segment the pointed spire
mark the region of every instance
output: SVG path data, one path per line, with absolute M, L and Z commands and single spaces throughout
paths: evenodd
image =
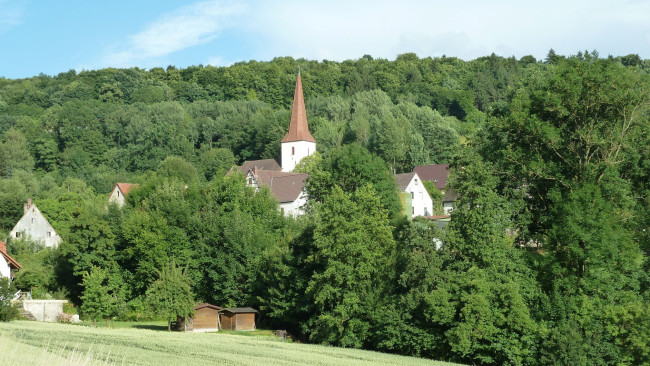
M 293 105 L 289 129 L 288 133 L 284 137 L 281 142 L 307 141 L 312 142 L 316 142 L 312 135 L 309 132 L 307 119 L 300 73 L 298 73 L 294 95 Z

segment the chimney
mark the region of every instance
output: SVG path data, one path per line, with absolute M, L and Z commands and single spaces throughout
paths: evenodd
M 26 204 L 24 206 L 24 214 L 26 214 L 28 212 L 32 205 L 32 199 L 30 198 L 28 198 L 28 200 Z

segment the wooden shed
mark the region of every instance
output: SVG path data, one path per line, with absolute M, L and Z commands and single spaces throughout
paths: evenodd
M 256 330 L 255 317 L 258 312 L 254 309 L 249 307 L 244 307 L 242 308 L 227 308 L 222 310 L 221 315 L 221 323 L 222 329 L 244 331 Z
M 179 317 L 177 321 L 174 325 L 174 329 L 181 331 L 206 332 L 214 332 L 220 330 L 220 315 L 221 307 L 206 303 L 204 303 L 194 307 L 195 313 L 193 317 L 184 319 Z

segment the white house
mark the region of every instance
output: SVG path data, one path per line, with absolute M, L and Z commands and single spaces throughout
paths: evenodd
M 11 279 L 11 269 L 18 269 L 22 268 L 20 264 L 13 258 L 9 256 L 6 250 L 6 244 L 0 240 L 0 278 L 7 278 Z
M 48 221 L 30 198 L 24 206 L 24 214 L 15 226 L 10 233 L 10 237 L 15 238 L 20 238 L 40 242 L 47 247 L 57 247 L 61 240 L 53 228 Z
M 289 130 L 281 141 L 281 163 L 274 159 L 257 160 L 245 162 L 237 168 L 246 175 L 247 184 L 257 189 L 261 186 L 267 186 L 279 202 L 279 207 L 283 212 L 285 216 L 296 216 L 304 214 L 303 207 L 307 201 L 307 196 L 304 190 L 305 182 L 310 175 L 306 174 L 292 173 L 296 165 L 304 158 L 313 154 L 316 150 L 316 141 L 309 131 L 300 73 L 298 74 L 296 84 Z
M 413 172 L 408 173 L 398 174 L 394 175 L 399 189 L 402 192 L 410 193 L 411 197 L 411 217 L 413 218 L 419 216 L 430 216 L 433 212 L 433 203 L 425 187 L 417 173 Z
M 423 180 L 433 182 L 435 186 L 443 195 L 442 203 L 443 203 L 444 214 L 449 215 L 454 208 L 454 201 L 456 200 L 457 196 L 451 187 L 447 187 L 447 183 L 449 172 L 449 164 L 429 164 L 431 165 L 417 166 L 413 169 L 421 178 Z
M 117 182 L 115 186 L 110 195 L 108 201 L 110 203 L 117 203 L 119 207 L 123 207 L 126 202 L 126 195 L 134 188 L 136 188 L 140 185 L 136 184 L 126 183 L 121 183 Z

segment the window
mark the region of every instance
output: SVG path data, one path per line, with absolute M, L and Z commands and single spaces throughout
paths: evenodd
M 22 235 L 21 234 L 20 232 L 16 232 L 15 235 L 16 238 L 18 238 Z
M 47 237 L 50 238 L 51 236 L 51 232 L 48 231 L 47 233 Z
M 36 222 L 36 219 L 32 217 L 32 224 Z
M 116 193 L 117 193 L 117 197 L 121 196 L 120 195 L 119 189 Z
M 415 212 L 414 207 L 412 207 L 412 213 L 414 216 Z
M 248 185 L 251 186 L 253 185 L 253 178 L 248 178 Z
M 418 179 L 416 179 L 418 178 L 414 179 L 414 184 L 417 185 L 418 185 Z
M 411 197 L 413 201 L 414 198 L 414 192 L 411 192 Z
M 296 147 L 292 146 L 292 150 L 291 155 L 295 155 L 295 148 Z

